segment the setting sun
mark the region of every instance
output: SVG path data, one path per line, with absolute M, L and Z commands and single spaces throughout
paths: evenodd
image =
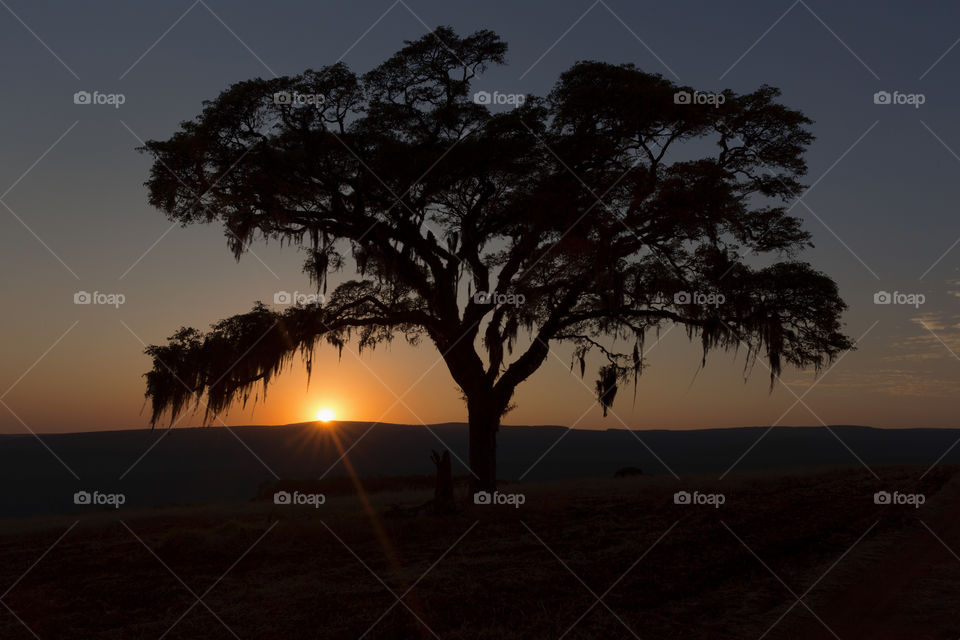
M 317 411 L 316 416 L 316 421 L 327 422 L 334 420 L 335 414 L 333 410 L 328 408 L 322 408 Z

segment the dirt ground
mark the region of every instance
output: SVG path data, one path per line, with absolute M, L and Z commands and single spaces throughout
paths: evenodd
M 522 506 L 469 505 L 456 516 L 392 517 L 391 504 L 416 504 L 429 494 L 415 491 L 332 497 L 319 507 L 274 505 L 270 502 L 171 508 L 137 512 L 121 509 L 60 518 L 1 521 L 0 543 L 0 639 L 16 639 L 345 638 L 557 639 L 562 638 L 804 639 L 811 638 L 939 640 L 960 637 L 960 482 L 956 467 L 920 468 L 880 467 L 880 482 L 862 468 L 816 472 L 743 473 L 720 482 L 707 478 L 636 478 L 503 486 L 501 492 L 524 494 Z M 874 504 L 875 491 L 924 494 L 923 506 Z M 674 493 L 683 489 L 705 504 L 675 504 Z

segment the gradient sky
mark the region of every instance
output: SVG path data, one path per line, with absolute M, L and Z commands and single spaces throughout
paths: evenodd
M 813 118 L 816 139 L 808 154 L 810 192 L 794 207 L 817 244 L 805 257 L 835 278 L 850 307 L 844 322 L 859 346 L 816 382 L 812 373 L 787 370 L 772 394 L 762 365 L 744 382 L 742 355 L 713 353 L 701 371 L 699 349 L 676 330 L 650 351 L 635 403 L 626 389 L 606 420 L 595 403 L 590 374 L 584 382 L 569 373 L 569 351 L 561 349 L 519 392 L 505 423 L 614 427 L 669 428 L 780 424 L 868 424 L 878 426 L 960 426 L 956 403 L 960 382 L 960 273 L 960 216 L 956 216 L 960 176 L 960 88 L 955 81 L 960 64 L 960 6 L 950 3 L 785 1 L 691 2 L 451 2 L 412 0 L 401 2 L 36 2 L 4 0 L 0 13 L 4 118 L 0 122 L 0 293 L 4 302 L 0 322 L 0 433 L 18 433 L 144 427 L 142 374 L 151 366 L 141 343 L 160 343 L 182 324 L 203 328 L 281 290 L 310 292 L 297 252 L 259 243 L 236 264 L 218 227 L 175 227 L 147 204 L 144 185 L 151 159 L 134 151 L 139 139 L 164 139 L 229 84 L 253 77 L 291 74 L 343 60 L 359 73 L 370 69 L 409 40 L 442 23 L 464 34 L 483 27 L 497 31 L 510 45 L 507 67 L 490 70 L 475 88 L 544 95 L 562 71 L 579 59 L 627 62 L 704 90 L 751 91 L 764 82 L 782 88 L 784 102 Z M 285 423 L 312 419 L 319 406 L 331 406 L 341 418 L 409 423 L 465 420 L 466 412 L 456 388 L 429 342 L 415 350 L 399 342 L 368 355 L 322 349 L 310 388 L 298 367 L 272 386 L 266 403 L 225 416 L 227 424 Z M 72 304 L 77 290 L 124 294 L 121 308 Z M 81 90 L 125 94 L 123 106 L 74 105 L 73 94 Z M 921 307 L 873 304 L 877 290 L 924 294 Z M 924 94 L 923 106 L 873 104 L 875 91 Z

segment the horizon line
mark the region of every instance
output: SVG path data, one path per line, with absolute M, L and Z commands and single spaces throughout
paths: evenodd
M 624 427 L 591 428 L 571 427 L 554 424 L 502 424 L 500 428 L 555 428 L 586 432 L 633 431 L 656 432 L 663 431 L 678 432 L 701 431 L 716 431 L 746 429 L 806 429 L 849 428 L 891 431 L 917 431 L 921 430 L 960 431 L 960 427 L 914 426 L 890 427 L 854 424 L 806 425 L 749 425 L 706 427 L 700 426 L 678 427 Z M 59 431 L 29 433 L 0 433 L 0 437 L 78 435 L 148 431 L 162 432 L 171 430 L 277 428 L 303 427 L 307 425 L 324 424 L 315 420 L 290 423 L 274 423 L 231 425 L 222 424 L 163 427 L 104 428 L 95 430 Z M 467 427 L 469 423 L 461 421 L 448 421 L 425 424 L 397 423 L 378 421 L 354 420 L 332 420 L 328 424 L 351 424 L 427 428 L 453 425 Z

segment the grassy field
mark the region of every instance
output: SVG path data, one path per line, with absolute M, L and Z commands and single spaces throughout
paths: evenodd
M 880 482 L 863 469 L 769 474 L 748 472 L 719 482 L 714 478 L 637 478 L 503 486 L 501 491 L 526 495 L 522 507 L 471 505 L 455 516 L 391 517 L 392 504 L 415 504 L 430 496 L 423 490 L 331 497 L 320 508 L 279 506 L 268 503 L 89 513 L 77 518 L 5 521 L 0 546 L 1 638 L 245 638 L 311 639 L 316 638 L 668 638 L 703 639 L 872 638 L 946 639 L 960 637 L 960 561 L 947 547 L 960 551 L 959 486 L 956 467 L 938 467 L 921 479 L 925 468 L 879 467 Z M 927 503 L 919 507 L 874 504 L 873 493 L 882 489 L 924 494 Z M 677 490 L 724 494 L 722 506 L 673 504 Z

